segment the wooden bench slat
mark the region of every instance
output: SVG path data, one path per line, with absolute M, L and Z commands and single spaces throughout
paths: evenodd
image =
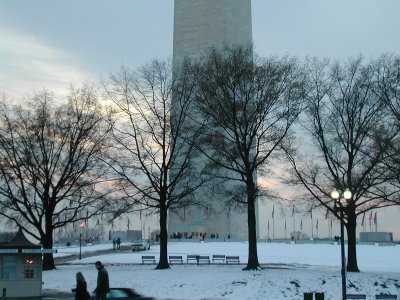
M 187 263 L 192 262 L 196 262 L 197 264 L 204 263 L 210 263 L 210 257 L 205 255 L 187 255 Z
M 199 264 L 202 263 L 206 263 L 210 264 L 210 257 L 208 256 L 203 255 L 199 255 L 197 259 L 197 263 Z
M 226 256 L 225 260 L 226 262 L 226 264 L 232 263 L 236 263 L 239 264 L 240 262 L 239 256 Z
M 187 263 L 189 263 L 189 261 L 192 261 L 197 263 L 197 257 L 200 255 L 187 255 Z
M 397 299 L 397 295 L 385 294 L 387 295 L 377 295 L 376 294 L 375 299 Z
M 220 261 L 225 262 L 225 255 L 212 255 L 212 262 L 216 261 Z
M 346 298 L 349 299 L 366 299 L 366 295 L 364 294 L 346 294 Z
M 183 263 L 183 259 L 182 256 L 169 256 L 169 263 L 171 263 L 178 262 L 182 264 Z
M 156 263 L 156 261 L 155 256 L 144 256 L 140 257 L 142 258 L 142 264 L 144 264 L 146 262 Z

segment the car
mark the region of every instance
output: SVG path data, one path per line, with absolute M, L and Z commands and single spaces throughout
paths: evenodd
M 110 288 L 108 293 L 107 294 L 107 299 L 130 300 L 128 299 L 148 300 L 153 300 L 156 299 L 152 297 L 148 297 L 138 294 L 137 292 L 130 288 Z M 95 300 L 95 296 L 91 296 L 91 300 Z
M 132 251 L 139 251 L 150 250 L 150 241 L 145 239 L 143 239 L 141 240 L 133 241 L 132 245 L 131 243 L 131 247 Z

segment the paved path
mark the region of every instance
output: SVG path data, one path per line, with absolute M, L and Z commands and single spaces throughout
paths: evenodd
M 106 254 L 117 253 L 120 251 L 125 252 L 130 251 L 130 250 L 129 246 L 124 246 L 126 247 L 121 246 L 121 250 L 114 250 L 111 248 L 109 249 L 99 250 L 92 252 L 88 252 L 82 253 L 81 257 L 85 258 Z M 72 253 L 74 254 L 58 257 L 54 257 L 54 261 L 56 266 L 59 265 L 64 265 L 73 260 L 78 260 L 79 258 L 79 253 Z
M 68 264 L 68 262 L 79 259 L 79 254 L 77 254 L 73 253 L 75 254 L 65 255 L 67 256 L 56 257 L 55 256 L 54 261 L 56 265 L 61 265 Z M 100 250 L 93 252 L 86 252 L 81 254 L 82 259 L 83 258 L 86 258 L 99 255 L 105 254 L 109 254 L 115 252 L 115 250 L 111 249 L 108 249 L 104 250 Z

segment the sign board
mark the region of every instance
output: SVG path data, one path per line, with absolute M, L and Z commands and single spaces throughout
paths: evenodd
M 57 253 L 57 250 L 55 249 L 22 249 L 22 253 L 38 253 L 42 254 L 47 253 Z
M 0 249 L 0 253 L 18 253 L 18 249 Z

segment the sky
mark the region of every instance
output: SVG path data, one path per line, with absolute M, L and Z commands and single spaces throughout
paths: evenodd
M 121 65 L 134 69 L 154 59 L 167 59 L 172 57 L 173 23 L 173 0 L 57 0 L 1 0 L 0 5 L 0 93 L 4 93 L 10 99 L 22 101 L 26 95 L 44 88 L 50 89 L 58 93 L 64 93 L 71 85 L 78 85 L 84 81 L 97 82 L 102 78 L 106 78 L 110 72 L 117 71 Z M 252 0 L 253 41 L 256 52 L 261 56 L 282 55 L 288 54 L 304 59 L 307 55 L 342 60 L 362 54 L 367 59 L 386 53 L 399 54 L 400 48 L 400 0 Z M 396 231 L 399 239 L 400 235 L 398 216 L 400 212 L 399 208 L 392 208 L 385 219 L 381 223 L 385 230 Z
M 173 17 L 173 0 L 70 0 L 66 1 L 42 0 L 1 0 L 0 5 L 0 90 L 9 96 L 18 97 L 44 87 L 58 91 L 64 90 L 71 84 L 77 84 L 86 80 L 95 82 L 124 65 L 131 68 L 135 68 L 154 59 L 166 59 L 172 57 Z M 322 0 L 252 0 L 253 39 L 256 52 L 262 56 L 290 54 L 303 58 L 307 55 L 340 59 L 361 54 L 368 58 L 388 52 L 398 53 L 400 46 L 400 19 L 397 14 L 400 10 L 400 0 L 338 0 L 334 1 Z

